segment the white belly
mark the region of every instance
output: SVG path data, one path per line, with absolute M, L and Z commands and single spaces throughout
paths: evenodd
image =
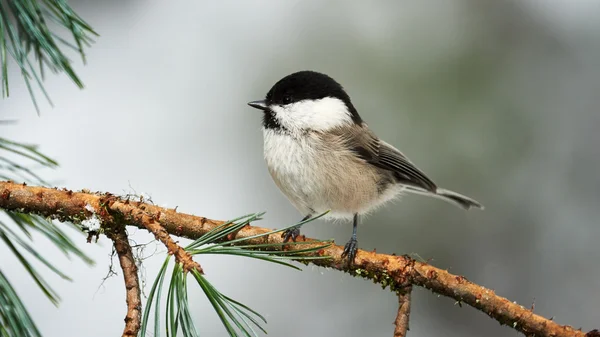
M 329 210 L 328 218 L 350 218 L 356 213 L 364 213 L 394 197 L 401 189 L 397 187 L 391 187 L 384 191 L 378 190 L 377 183 L 378 178 L 376 169 L 366 165 L 357 165 L 359 159 L 347 151 L 325 149 L 316 142 L 316 138 L 309 136 L 296 138 L 267 129 L 263 129 L 264 139 L 264 155 L 270 174 L 277 185 L 295 207 L 304 215 L 312 214 L 316 215 Z

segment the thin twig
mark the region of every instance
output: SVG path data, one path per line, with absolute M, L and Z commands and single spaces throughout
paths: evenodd
M 123 227 L 114 226 L 112 230 L 107 232 L 107 236 L 112 240 L 116 252 L 123 272 L 126 290 L 127 313 L 125 319 L 125 326 L 122 337 L 137 337 L 141 324 L 141 305 L 140 286 L 138 276 L 138 270 L 134 258 L 131 246 L 128 241 L 128 237 Z
M 197 262 L 193 260 L 192 256 L 181 247 L 172 239 L 170 235 L 160 223 L 160 211 L 156 214 L 150 214 L 145 211 L 146 205 L 140 203 L 136 206 L 132 203 L 128 201 L 121 201 L 118 197 L 110 196 L 102 200 L 102 204 L 107 206 L 111 211 L 115 211 L 125 217 L 125 221 L 130 224 L 135 224 L 139 227 L 145 228 L 154 234 L 155 238 L 163 243 L 168 248 L 168 253 L 174 255 L 177 261 L 182 264 L 185 271 L 196 270 L 202 274 L 204 273 L 201 267 Z
M 406 337 L 407 333 L 409 329 L 409 321 L 411 305 L 411 300 L 412 286 L 407 286 L 402 290 L 398 291 L 398 297 L 399 305 L 397 315 L 394 323 L 395 323 L 394 337 Z
M 491 290 L 468 281 L 465 277 L 456 275 L 406 256 L 396 256 L 358 250 L 354 265 L 349 266 L 342 257 L 343 247 L 332 245 L 311 255 L 318 256 L 329 256 L 329 259 L 310 260 L 310 263 L 339 270 L 357 276 L 372 280 L 396 292 L 409 285 L 420 286 L 476 308 L 502 324 L 509 326 L 527 335 L 561 337 L 584 337 L 585 333 L 570 326 L 563 326 L 505 298 L 497 295 Z M 102 205 L 112 202 L 111 210 L 121 214 L 128 225 L 146 228 L 147 224 L 140 220 L 140 214 L 156 220 L 168 233 L 182 237 L 196 239 L 225 222 L 175 212 L 177 211 L 138 202 L 129 202 L 120 200 L 111 195 L 87 192 L 83 193 L 39 187 L 31 187 L 9 182 L 0 182 L 0 208 L 27 213 L 34 213 L 64 221 L 78 222 L 82 220 L 86 203 L 98 210 L 103 209 Z M 303 249 L 322 244 L 306 238 L 306 245 L 283 245 L 281 235 L 275 234 L 266 236 L 247 240 L 242 244 L 265 243 L 282 243 L 282 249 L 293 250 Z M 269 232 L 270 229 L 251 226 L 246 226 L 229 239 L 245 238 Z

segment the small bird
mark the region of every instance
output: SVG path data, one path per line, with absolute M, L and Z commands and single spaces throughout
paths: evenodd
M 352 236 L 345 246 L 342 257 L 348 258 L 348 264 L 353 264 L 357 249 L 357 234 L 358 216 L 369 212 L 405 191 L 440 198 L 466 209 L 473 207 L 483 209 L 481 204 L 470 198 L 452 191 L 440 188 L 397 149 L 379 138 L 370 130 L 357 111 L 343 87 L 328 75 L 313 71 L 300 71 L 282 78 L 267 92 L 265 99 L 247 103 L 252 107 L 263 111 L 262 127 L 264 142 L 264 157 L 270 174 L 276 185 L 303 216 L 303 221 L 327 211 L 326 219 L 353 219 Z M 282 232 L 283 241 L 296 240 L 300 233 L 299 226 Z

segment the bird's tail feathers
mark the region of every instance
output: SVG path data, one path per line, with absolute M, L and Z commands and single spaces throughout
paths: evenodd
M 440 188 L 437 188 L 435 192 L 428 191 L 419 187 L 407 186 L 407 191 L 415 193 L 438 198 L 446 201 L 456 205 L 466 210 L 467 210 L 473 207 L 475 208 L 484 209 L 484 206 L 475 200 L 466 196 L 460 194 L 452 191 Z

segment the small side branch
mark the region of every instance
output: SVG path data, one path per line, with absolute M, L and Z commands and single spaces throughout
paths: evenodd
M 127 313 L 125 319 L 125 328 L 122 335 L 124 337 L 137 337 L 141 324 L 141 304 L 140 287 L 138 275 L 138 270 L 134 258 L 131 247 L 128 241 L 128 236 L 123 228 L 114 228 L 107 235 L 113 242 L 123 273 L 126 290 Z
M 411 305 L 411 300 L 412 286 L 408 286 L 398 292 L 398 297 L 399 305 L 397 315 L 395 320 L 395 324 L 394 337 L 406 337 L 407 332 L 409 329 L 409 320 Z
M 124 217 L 127 223 L 134 223 L 141 227 L 145 228 L 154 234 L 155 238 L 163 243 L 167 247 L 169 254 L 172 254 L 178 262 L 182 264 L 185 271 L 196 270 L 203 274 L 203 270 L 199 264 L 193 260 L 192 256 L 176 243 L 164 227 L 160 224 L 160 211 L 156 214 L 150 214 L 146 211 L 146 207 L 143 205 L 134 206 L 130 201 L 123 201 L 113 196 L 107 196 L 107 198 L 102 200 L 102 204 L 105 204 L 110 210 L 118 213 Z

